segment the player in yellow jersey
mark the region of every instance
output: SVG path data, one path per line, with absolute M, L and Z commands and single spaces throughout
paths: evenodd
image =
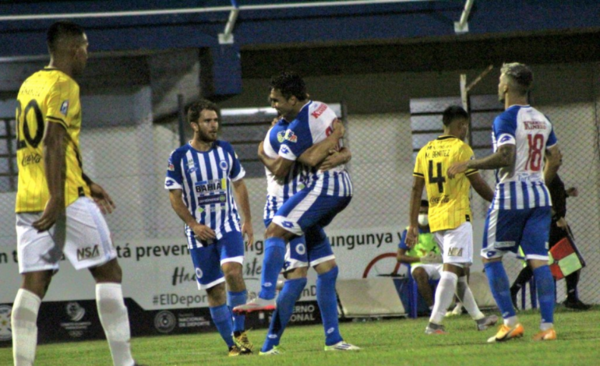
M 49 66 L 26 79 L 18 93 L 16 114 L 17 126 L 19 180 L 16 204 L 19 270 L 22 275 L 22 284 L 16 296 L 11 317 L 14 366 L 33 366 L 37 341 L 37 328 L 36 323 L 40 305 L 54 274 L 58 271 L 60 258 L 64 254 L 76 269 L 88 268 L 96 282 L 96 298 L 99 316 L 108 341 L 114 364 L 120 366 L 135 366 L 130 349 L 130 331 L 127 309 L 124 303 L 121 285 L 122 274 L 110 236 L 109 230 L 101 211 L 109 214 L 115 208 L 111 198 L 103 189 L 83 174 L 79 142 L 81 123 L 81 109 L 78 83 L 73 79 L 80 75 L 86 66 L 88 41 L 83 29 L 74 23 L 63 21 L 52 24 L 47 33 L 47 43 L 51 58 Z
M 407 232 L 406 243 L 409 247 L 416 244 L 418 235 L 418 218 L 423 187 L 426 188 L 429 205 L 428 213 L 430 229 L 442 251 L 443 269 L 435 295 L 435 300 L 429 323 L 425 330 L 426 334 L 444 334 L 445 330 L 442 322 L 455 292 L 470 316 L 476 321 L 478 330 L 484 330 L 498 321 L 496 315 L 486 316 L 479 310 L 467 282 L 467 271 L 472 262 L 473 238 L 469 197 L 470 185 L 485 199 L 489 201 L 493 198 L 493 192 L 477 171 L 472 169 L 450 181 L 446 175 L 446 170 L 452 163 L 466 161 L 473 157 L 472 149 L 464 142 L 468 127 L 468 113 L 460 106 L 450 106 L 443 113 L 444 134 L 436 139 L 431 141 L 420 150 L 416 159 L 410 209 L 410 225 Z

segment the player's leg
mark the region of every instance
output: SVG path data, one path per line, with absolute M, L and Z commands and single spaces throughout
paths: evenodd
M 499 342 L 522 336 L 524 331 L 522 326 L 518 321 L 510 296 L 510 283 L 502 262 L 503 255 L 508 251 L 516 252 L 521 238 L 525 215 L 524 210 L 499 210 L 495 208 L 489 209 L 485 224 L 481 254 L 484 267 L 491 291 L 503 318 L 503 324 L 495 336 L 488 339 L 488 342 Z
M 541 317 L 540 332 L 534 336 L 534 340 L 551 340 L 556 339 L 556 333 L 554 329 L 554 322 L 553 318 L 555 302 L 555 291 L 554 280 L 548 265 L 548 252 L 547 243 L 551 218 L 551 211 L 550 207 L 537 208 L 531 210 L 531 214 L 526 223 L 523 233 L 523 238 L 521 243 L 528 265 L 532 268 L 537 291 Z
M 58 270 L 58 255 L 50 255 L 53 253 L 60 254 L 60 250 L 55 243 L 52 236 L 56 231 L 56 225 L 48 231 L 40 232 L 32 226 L 33 222 L 40 218 L 41 213 L 34 214 L 17 214 L 17 247 L 19 262 L 19 271 L 22 276 L 22 283 L 16 295 L 11 314 L 11 324 L 14 365 L 19 366 L 29 366 L 34 364 L 37 342 L 37 319 L 41 303 L 46 293 L 54 272 Z M 62 229 L 64 230 L 64 221 Z
M 339 329 L 339 321 L 337 304 L 336 283 L 339 271 L 329 240 L 321 226 L 315 226 L 307 230 L 306 237 L 310 264 L 317 272 L 316 290 L 317 300 L 320 309 L 323 325 L 325 337 L 325 351 L 353 351 L 360 350 L 360 348 L 344 341 Z
M 430 311 L 432 311 L 434 302 L 433 293 L 432 289 L 429 283 L 429 280 L 439 280 L 440 276 L 440 271 L 437 270 L 438 265 L 426 264 L 421 264 L 416 266 L 411 267 L 411 274 L 417 284 L 418 291 L 423 298 Z M 433 278 L 429 273 L 437 274 L 437 278 Z
M 228 233 L 224 233 L 222 238 L 217 243 L 217 249 L 220 249 L 220 257 L 221 269 L 223 272 L 227 286 L 227 304 L 231 312 L 234 307 L 247 303 L 247 292 L 245 282 L 243 276 L 243 260 L 244 248 L 243 239 L 241 233 L 237 231 L 233 231 Z M 246 348 L 253 351 L 253 344 L 249 341 L 245 327 L 245 314 L 233 314 L 233 327 L 234 341 L 240 349 Z
M 284 275 L 286 280 L 277 298 L 276 308 L 272 316 L 268 333 L 261 349 L 260 355 L 270 355 L 279 354 L 278 346 L 284 331 L 292 315 L 295 304 L 300 297 L 307 281 L 306 277 L 307 275 L 308 261 L 305 241 L 303 236 L 292 239 L 286 253 L 286 271 Z
M 110 350 L 114 365 L 134 366 L 130 345 L 130 327 L 127 309 L 124 302 L 121 284 L 122 278 L 122 271 L 116 259 L 117 255 L 112 243 L 108 226 L 101 212 L 93 200 L 86 197 L 81 197 L 67 207 L 66 215 L 67 219 L 66 243 L 64 247 L 64 254 L 77 270 L 88 268 L 96 283 L 95 290 L 98 313 Z

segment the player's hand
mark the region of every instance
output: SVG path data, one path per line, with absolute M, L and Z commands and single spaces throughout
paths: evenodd
M 319 170 L 324 171 L 326 171 L 332 169 L 332 168 L 337 166 L 343 164 L 343 158 L 339 152 L 339 151 L 333 149 L 329 151 L 329 155 L 323 161 L 319 166 Z
M 90 188 L 92 197 L 96 204 L 99 208 L 103 214 L 109 214 L 113 212 L 116 207 L 109 194 L 99 185 L 95 183 L 91 183 L 89 186 Z
M 197 240 L 205 241 L 206 242 L 212 240 L 216 238 L 216 235 L 214 231 L 209 227 L 205 225 L 199 223 L 195 223 L 191 228 L 194 233 Z
M 560 229 L 566 230 L 568 226 L 568 224 L 565 218 L 563 217 L 561 217 L 556 223 L 557 227 L 562 228 Z
M 66 215 L 65 208 L 64 197 L 56 198 L 50 197 L 46 205 L 41 217 L 31 225 L 39 231 L 37 232 L 42 232 L 47 230 L 51 228 L 59 219 L 64 219 Z
M 418 227 L 414 226 L 410 226 L 407 230 L 407 234 L 405 240 L 405 244 L 406 244 L 408 248 L 412 248 L 418 241 L 418 236 L 419 232 L 418 231 Z
M 345 132 L 345 128 L 343 124 L 340 120 L 336 118 L 333 122 L 332 124 L 332 128 L 333 130 L 332 134 L 336 134 L 339 139 L 340 139 L 344 136 Z
M 566 190 L 567 196 L 572 197 L 577 197 L 578 195 L 578 189 L 575 187 L 571 187 Z
M 455 163 L 450 166 L 447 171 L 447 176 L 451 179 L 452 179 L 458 174 L 464 173 L 467 169 L 467 167 L 468 161 L 467 161 L 459 163 Z
M 253 229 L 251 222 L 245 222 L 242 224 L 241 231 L 242 234 L 244 240 L 247 238 L 248 248 L 252 248 L 254 242 L 254 238 Z

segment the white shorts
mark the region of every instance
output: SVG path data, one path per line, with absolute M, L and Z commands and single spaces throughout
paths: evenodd
M 472 264 L 473 246 L 473 232 L 471 222 L 465 222 L 455 229 L 438 231 L 434 233 L 435 240 L 436 240 L 442 251 L 443 263 Z
M 439 280 L 440 278 L 441 273 L 443 269 L 443 264 L 416 264 L 418 265 L 411 266 L 411 274 L 413 273 L 416 268 L 421 268 L 425 270 L 429 278 L 429 280 Z
M 48 270 L 58 271 L 60 259 L 65 255 L 77 270 L 98 266 L 116 258 L 116 252 L 112 244 L 110 232 L 103 215 L 93 200 L 87 197 L 80 197 L 66 208 L 66 222 L 53 225 L 50 230 L 40 232 L 31 225 L 42 216 L 42 212 L 17 214 L 16 221 L 19 272 L 23 273 Z

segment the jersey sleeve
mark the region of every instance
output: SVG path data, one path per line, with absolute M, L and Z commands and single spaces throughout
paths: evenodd
M 295 161 L 305 151 L 312 146 L 313 142 L 309 124 L 309 117 L 307 113 L 303 111 L 301 115 L 291 123 L 286 131 L 284 139 L 279 150 L 279 155 L 286 159 Z
M 406 244 L 405 242 L 407 234 L 407 230 L 406 229 L 402 232 L 400 242 L 398 245 L 398 248 L 401 249 L 407 250 L 409 249 Z
M 465 143 L 460 147 L 459 156 L 459 162 L 463 162 L 468 160 L 472 160 L 474 159 L 474 155 L 473 151 L 471 147 Z M 472 168 L 467 170 L 464 174 L 466 175 L 464 176 L 469 176 L 478 172 L 478 169 Z
M 170 190 L 179 189 L 183 189 L 183 178 L 180 161 L 181 161 L 181 156 L 176 149 L 171 154 L 168 160 L 168 164 L 165 182 L 165 189 Z
M 493 127 L 494 135 L 496 139 L 496 146 L 500 146 L 508 144 L 516 145 L 516 119 L 508 119 L 505 112 L 494 120 Z
M 553 127 L 548 137 L 547 143 L 546 144 L 546 148 L 552 147 L 558 143 L 558 141 L 555 135 Z
M 228 147 L 228 151 L 231 157 L 232 164 L 232 168 L 230 170 L 229 177 L 231 180 L 233 182 L 237 181 L 243 178 L 244 178 L 246 172 L 240 162 L 238 157 L 233 148 L 230 144 Z
M 50 88 L 46 102 L 47 104 L 47 110 L 45 118 L 47 121 L 61 124 L 62 126 L 66 128 L 71 125 L 73 115 L 69 116 L 69 108 L 71 104 L 75 104 L 74 98 L 79 98 L 79 93 L 74 90 L 76 87 L 70 80 L 58 79 Z
M 427 145 L 422 148 L 421 149 L 417 155 L 417 156 L 413 173 L 413 176 L 418 177 L 425 179 L 425 173 L 423 170 L 423 159 L 425 159 L 424 153 Z

